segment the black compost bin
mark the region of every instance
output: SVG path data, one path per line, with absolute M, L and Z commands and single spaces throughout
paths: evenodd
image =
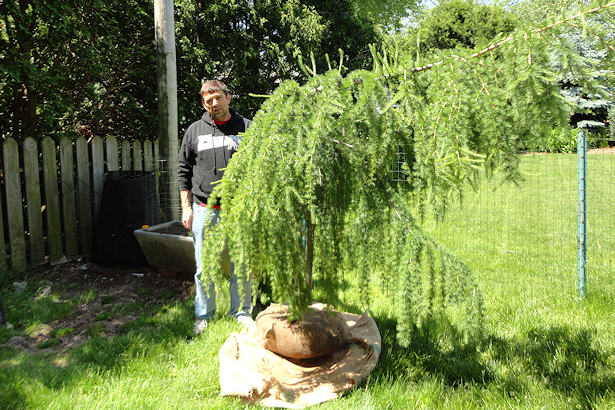
M 92 257 L 93 261 L 102 266 L 121 265 L 131 267 L 147 266 L 147 260 L 138 242 L 133 233 L 135 229 L 139 229 L 146 225 L 155 225 L 161 223 L 161 218 L 156 187 L 156 180 L 154 172 L 130 171 L 111 171 L 106 174 L 98 217 L 94 231 L 94 239 Z

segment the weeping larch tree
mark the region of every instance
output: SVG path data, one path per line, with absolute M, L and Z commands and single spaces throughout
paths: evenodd
M 220 224 L 207 232 L 204 253 L 205 272 L 220 285 L 224 280 L 216 258 L 226 242 L 236 266 L 248 266 L 258 281 L 267 281 L 274 301 L 289 304 L 292 320 L 300 320 L 314 300 L 336 307 L 340 305 L 339 290 L 348 274 L 359 285 L 366 300 L 355 302 L 368 305 L 371 286 L 387 287 L 394 302 L 400 344 L 408 345 L 415 330 L 428 328 L 434 322 L 454 323 L 465 341 L 477 337 L 481 331 L 482 303 L 476 280 L 469 269 L 454 254 L 430 238 L 421 227 L 421 209 L 431 208 L 442 214 L 454 195 L 461 195 L 464 184 L 476 184 L 484 175 L 519 181 L 518 138 L 540 138 L 542 125 L 554 120 L 567 121 L 570 113 L 555 83 L 556 74 L 547 69 L 550 54 L 556 48 L 571 69 L 582 69 L 580 58 L 559 36 L 569 26 L 595 23 L 583 33 L 600 38 L 606 51 L 612 56 L 611 36 L 601 34 L 600 17 L 614 2 L 561 20 L 542 28 L 518 31 L 480 51 L 439 56 L 435 63 L 408 68 L 374 49 L 374 69 L 345 72 L 342 63 L 330 64 L 325 74 L 318 74 L 314 64 L 304 66 L 310 78 L 304 86 L 292 81 L 283 82 L 266 100 L 213 193 L 220 199 L 224 215 Z M 405 153 L 407 178 L 404 190 L 392 182 L 390 171 L 399 151 Z M 247 272 L 238 272 L 241 281 L 245 281 Z

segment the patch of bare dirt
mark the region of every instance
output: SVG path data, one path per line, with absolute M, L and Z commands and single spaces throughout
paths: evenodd
M 590 149 L 586 152 L 589 154 L 615 154 L 615 147 L 606 147 L 604 148 L 598 148 Z M 520 155 L 549 155 L 549 153 L 545 152 L 526 152 L 522 154 Z
M 162 234 L 182 236 L 190 236 L 190 231 L 185 228 L 180 222 L 176 224 L 172 224 L 155 228 L 156 229 L 150 229 L 149 232 Z
M 26 337 L 13 337 L 7 343 L 8 347 L 26 349 L 63 350 L 72 349 L 82 344 L 91 337 L 93 327 L 102 337 L 112 337 L 120 334 L 125 323 L 135 320 L 140 313 L 156 306 L 161 306 L 177 301 L 184 300 L 191 297 L 193 284 L 191 277 L 149 267 L 133 268 L 121 266 L 104 267 L 93 263 L 88 257 L 80 260 L 46 268 L 38 275 L 38 279 L 47 281 L 54 293 L 61 289 L 61 299 L 54 299 L 53 303 L 65 303 L 74 298 L 78 298 L 90 290 L 96 296 L 90 299 L 81 297 L 84 301 L 76 306 L 76 311 L 70 316 L 39 327 Z M 61 336 L 61 329 L 73 328 L 73 332 Z
M 605 148 L 600 148 L 592 149 L 588 150 L 588 154 L 615 154 L 615 147 L 607 147 Z

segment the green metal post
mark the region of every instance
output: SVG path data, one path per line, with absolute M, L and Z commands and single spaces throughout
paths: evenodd
M 587 172 L 587 140 L 585 130 L 579 128 L 578 135 L 577 148 L 578 170 L 578 219 L 577 242 L 577 262 L 578 284 L 578 291 L 579 299 L 583 299 L 587 288 L 587 253 L 586 230 L 586 192 L 587 182 L 586 178 Z

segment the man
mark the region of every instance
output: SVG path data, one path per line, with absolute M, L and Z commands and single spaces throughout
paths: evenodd
M 220 208 L 218 204 L 207 202 L 214 187 L 213 183 L 221 179 L 230 158 L 237 149 L 241 139 L 238 134 L 244 132 L 250 126 L 251 121 L 242 117 L 230 107 L 231 96 L 223 82 L 211 79 L 203 84 L 200 92 L 203 105 L 206 110 L 201 119 L 191 124 L 185 134 L 179 153 L 179 186 L 181 198 L 183 226 L 192 231 L 195 251 L 196 270 L 195 277 L 196 292 L 195 301 L 195 314 L 197 319 L 193 331 L 199 335 L 207 326 L 207 322 L 214 317 L 216 307 L 214 283 L 209 283 L 209 298 L 201 280 L 202 268 L 202 253 L 205 223 L 218 224 L 220 217 Z M 231 305 L 229 315 L 233 315 L 241 322 L 248 320 L 251 310 L 251 283 L 248 283 L 244 300 L 240 298 L 233 264 L 231 267 L 229 288 Z

